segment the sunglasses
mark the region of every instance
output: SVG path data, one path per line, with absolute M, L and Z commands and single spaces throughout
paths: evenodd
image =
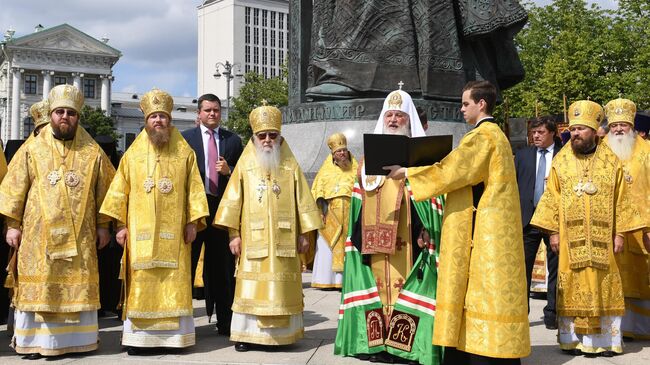
M 77 112 L 75 111 L 76 110 L 59 108 L 54 110 L 54 113 L 58 115 L 59 116 L 63 116 L 67 113 L 68 116 L 73 117 L 77 116 Z
M 276 132 L 261 132 L 256 134 L 257 138 L 261 140 L 265 140 L 267 137 L 271 139 L 271 140 L 275 140 L 278 136 L 279 134 Z

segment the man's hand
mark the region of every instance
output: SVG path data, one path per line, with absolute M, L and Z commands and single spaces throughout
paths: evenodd
M 123 247 L 124 247 L 127 242 L 128 236 L 128 229 L 125 227 L 121 227 L 116 234 L 116 240 L 119 245 Z
M 229 247 L 231 252 L 234 256 L 239 257 L 241 253 L 241 247 L 242 241 L 240 236 L 236 236 L 238 237 L 235 237 L 230 240 Z
M 388 166 L 383 166 L 382 169 L 385 170 L 390 170 L 390 173 L 386 176 L 389 178 L 397 180 L 404 179 L 406 176 L 406 168 L 402 167 L 398 165 L 392 165 Z
M 298 237 L 298 253 L 306 253 L 308 250 L 310 245 L 309 240 L 308 240 L 306 235 L 302 234 Z
M 614 253 L 619 253 L 623 252 L 624 246 L 624 237 L 623 237 L 619 235 L 615 235 L 614 238 Z
M 550 247 L 553 252 L 557 254 L 558 254 L 559 250 L 559 244 L 560 238 L 559 233 L 554 233 L 556 234 L 551 234 L 549 238 L 550 243 Z
M 8 228 L 7 231 L 6 238 L 6 242 L 7 242 L 9 246 L 13 247 L 17 250 L 21 242 L 22 237 L 22 233 L 20 229 L 12 228 Z
M 430 241 L 430 236 L 426 229 L 423 229 L 419 236 L 417 240 L 417 243 L 420 248 L 425 248 Z
M 643 237 L 643 241 L 645 248 L 647 252 L 650 252 L 650 232 L 646 232 Z
M 106 228 L 97 228 L 98 249 L 103 249 L 110 241 L 110 233 L 108 229 Z
M 191 243 L 195 240 L 197 233 L 197 228 L 195 223 L 187 223 L 185 227 L 184 234 L 184 238 L 185 244 Z
M 231 171 L 229 166 L 226 160 L 221 156 L 219 156 L 219 160 L 216 162 L 215 169 L 219 174 L 224 175 L 229 175 Z

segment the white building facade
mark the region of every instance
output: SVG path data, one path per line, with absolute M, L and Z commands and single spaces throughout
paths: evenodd
M 31 105 L 47 97 L 51 87 L 62 84 L 71 84 L 82 90 L 85 98 L 85 104 L 94 107 L 101 107 L 107 114 L 111 114 L 111 84 L 113 80 L 112 69 L 121 56 L 121 52 L 109 46 L 106 39 L 98 40 L 67 24 L 63 24 L 45 29 L 40 25 L 36 27 L 34 33 L 14 38 L 11 29 L 5 33 L 4 39 L 0 44 L 0 136 L 3 141 L 25 139 L 33 129 L 34 124 L 29 112 Z
M 287 61 L 289 18 L 289 0 L 206 0 L 198 9 L 198 54 L 197 95 L 212 93 L 218 96 L 221 100 L 226 100 L 227 77 L 222 66 L 217 69 L 216 64 L 228 62 L 233 65 L 232 75 L 253 71 L 267 78 L 280 76 L 282 67 Z M 244 79 L 239 77 L 231 79 L 229 93 L 230 97 L 237 96 Z M 218 71 L 223 75 L 218 78 L 213 77 Z

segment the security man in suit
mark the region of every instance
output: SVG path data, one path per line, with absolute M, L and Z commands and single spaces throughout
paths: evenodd
M 515 165 L 519 190 L 522 219 L 524 248 L 526 267 L 527 286 L 529 296 L 533 269 L 536 256 L 542 239 L 549 248 L 549 236 L 529 224 L 535 210 L 536 205 L 545 189 L 546 179 L 550 171 L 552 158 L 562 147 L 561 142 L 555 137 L 557 129 L 555 122 L 551 119 L 539 118 L 531 121 L 529 128 L 532 135 L 533 145 L 518 150 L 515 156 Z M 547 267 L 548 271 L 547 304 L 544 309 L 544 322 L 547 329 L 557 329 L 556 318 L 556 288 L 558 261 L 558 256 L 547 248 Z
M 239 136 L 220 127 L 221 119 L 221 101 L 215 94 L 204 94 L 198 100 L 198 115 L 199 125 L 182 133 L 189 145 L 194 149 L 201 177 L 204 182 L 210 214 L 206 221 L 212 222 L 232 171 L 236 164 L 243 150 L 242 142 Z M 205 244 L 204 253 L 203 278 L 206 307 L 206 313 L 210 318 L 216 306 L 217 328 L 219 334 L 229 336 L 232 313 L 231 308 L 233 302 L 235 287 L 234 271 L 235 267 L 235 258 L 229 248 L 229 239 L 227 231 L 215 228 L 209 225 L 206 229 L 197 233 L 196 239 L 192 244 L 192 281 L 194 281 L 194 276 L 202 245 Z

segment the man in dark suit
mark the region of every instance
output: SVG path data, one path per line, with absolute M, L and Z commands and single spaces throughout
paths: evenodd
M 549 329 L 557 329 L 556 318 L 556 305 L 555 307 L 558 257 L 549 247 L 549 236 L 529 224 L 538 201 L 544 191 L 546 180 L 550 171 L 552 157 L 556 155 L 562 146 L 555 137 L 557 129 L 555 122 L 551 119 L 542 118 L 533 120 L 530 124 L 530 130 L 532 134 L 533 145 L 518 150 L 515 156 L 515 163 L 520 199 L 527 281 L 529 294 L 535 258 L 542 238 L 547 246 L 547 268 L 548 272 L 547 295 L 547 304 L 544 309 L 544 324 Z
M 192 244 L 192 281 L 194 281 L 194 275 L 202 246 L 205 242 L 203 272 L 204 290 L 207 314 L 210 318 L 216 305 L 217 328 L 220 335 L 229 335 L 232 314 L 231 307 L 233 302 L 235 286 L 234 270 L 235 266 L 235 258 L 229 248 L 229 239 L 227 231 L 215 228 L 211 225 L 230 176 L 243 150 L 242 142 L 239 136 L 229 131 L 219 127 L 221 120 L 221 103 L 219 98 L 212 94 L 204 94 L 198 100 L 198 114 L 199 126 L 182 132 L 183 136 L 196 153 L 196 159 L 201 177 L 204 182 L 210 215 L 207 219 L 207 228 L 197 234 L 196 240 Z

